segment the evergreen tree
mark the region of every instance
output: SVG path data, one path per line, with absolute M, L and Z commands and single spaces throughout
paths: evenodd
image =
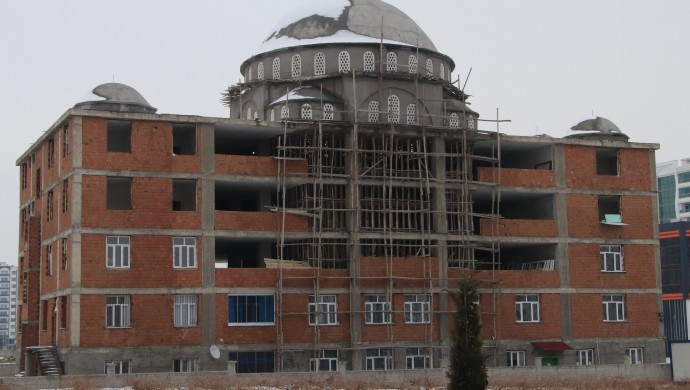
M 471 275 L 466 275 L 460 282 L 457 290 L 450 293 L 457 307 L 454 321 L 455 328 L 452 338 L 452 343 L 450 353 L 450 365 L 447 375 L 449 381 L 448 390 L 475 390 L 487 388 L 487 372 L 485 364 L 485 357 L 482 351 L 481 326 L 477 303 L 479 299 L 478 287 L 480 282 Z

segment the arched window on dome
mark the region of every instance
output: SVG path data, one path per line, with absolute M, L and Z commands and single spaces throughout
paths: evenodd
M 345 51 L 343 51 L 339 53 L 339 72 L 342 73 L 346 73 L 350 72 L 350 56 L 349 52 Z
M 414 74 L 416 74 L 418 69 L 418 61 L 416 55 L 411 55 L 409 56 L 408 65 L 409 73 Z
M 247 114 L 246 118 L 247 120 L 251 120 L 252 118 L 252 112 L 251 107 L 248 107 L 247 110 Z
M 257 76 L 259 80 L 263 80 L 264 78 L 264 67 L 263 62 L 258 63 L 258 67 Z
M 467 118 L 468 124 L 468 129 L 474 130 L 475 128 L 475 120 L 473 116 L 469 115 Z
M 388 99 L 388 123 L 400 123 L 400 102 L 399 98 L 395 95 L 391 95 Z
M 407 123 L 408 125 L 412 125 L 416 124 L 416 105 L 414 104 L 409 104 L 407 107 Z
M 248 81 L 251 82 L 253 78 L 253 68 L 250 66 L 248 70 Z
M 305 119 L 310 120 L 312 119 L 312 106 L 308 104 L 305 104 L 301 106 L 301 119 Z
M 443 64 L 440 64 L 440 78 L 443 80 L 445 80 L 445 68 Z
M 279 58 L 275 58 L 273 61 L 272 66 L 272 73 L 273 79 L 280 79 L 281 67 L 280 60 Z
M 368 51 L 364 53 L 364 71 L 367 72 L 375 72 L 375 56 L 373 52 L 369 51 Z
M 275 122 L 275 113 L 274 109 L 271 109 L 270 114 L 270 120 L 271 122 Z
M 371 101 L 369 104 L 369 108 L 368 121 L 371 123 L 378 123 L 379 121 L 379 105 L 378 101 Z
M 289 107 L 286 105 L 281 108 L 281 120 L 284 120 L 289 118 Z
M 319 52 L 315 54 L 314 59 L 314 74 L 318 76 L 319 75 L 325 75 L 326 71 L 325 56 L 323 53 Z
M 459 119 L 458 114 L 454 113 L 453 112 L 450 116 L 449 127 L 452 128 L 459 128 Z
M 396 53 L 390 51 L 387 55 L 387 61 L 386 70 L 389 72 L 397 72 L 397 57 Z
M 334 119 L 334 109 L 333 105 L 329 104 L 325 104 L 323 107 L 323 119 L 329 121 L 335 120 Z
M 292 56 L 291 68 L 292 70 L 292 76 L 293 78 L 298 77 L 300 77 L 302 72 L 302 65 L 301 56 L 297 54 L 296 54 Z
M 426 72 L 429 77 L 433 76 L 433 70 L 434 70 L 433 66 L 433 62 L 431 59 L 427 59 L 426 64 Z

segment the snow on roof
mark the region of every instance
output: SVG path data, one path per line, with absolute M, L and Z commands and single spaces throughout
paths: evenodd
M 283 48 L 290 47 L 309 45 L 333 43 L 380 43 L 382 40 L 362 35 L 346 30 L 341 30 L 330 36 L 307 39 L 297 39 L 286 36 L 282 36 L 278 38 L 274 38 L 266 41 L 258 48 L 257 53 L 264 53 Z M 405 43 L 391 40 L 384 39 L 383 44 L 394 44 L 408 46 L 412 46 Z
M 323 91 L 323 92 L 316 88 L 309 86 L 304 87 L 298 87 L 289 91 L 284 95 L 269 104 L 269 107 L 285 102 L 298 101 L 317 101 L 321 100 L 331 102 L 340 100 L 327 91 Z
M 321 0 L 307 2 L 303 5 L 294 9 L 283 17 L 276 25 L 272 31 L 275 32 L 279 31 L 282 27 L 290 25 L 308 17 L 316 15 L 334 19 L 338 19 L 343 13 L 347 7 L 351 5 L 350 0 L 331 0 L 327 1 Z

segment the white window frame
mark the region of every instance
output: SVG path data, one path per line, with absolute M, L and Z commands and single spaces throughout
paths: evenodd
M 365 324 L 388 324 L 392 323 L 391 307 L 390 303 L 387 299 L 386 295 L 380 294 L 374 294 L 370 295 L 365 295 Z
M 367 72 L 375 72 L 376 70 L 376 61 L 374 53 L 370 51 L 366 51 L 363 56 L 364 60 L 364 71 Z
M 106 328 L 131 328 L 131 297 L 128 295 L 106 295 Z
M 192 372 L 196 372 L 200 371 L 199 366 L 199 358 L 180 358 L 173 360 L 173 372 L 185 373 Z
M 198 301 L 197 295 L 193 294 L 176 294 L 173 296 L 174 310 L 174 327 L 195 327 L 198 323 L 197 311 Z
M 600 260 L 601 272 L 614 273 L 624 272 L 623 253 L 623 245 L 600 245 Z
M 325 57 L 324 53 L 320 52 L 317 52 L 314 57 L 314 74 L 317 76 L 326 74 L 326 64 Z
M 336 295 L 309 295 L 308 299 L 309 325 L 318 325 L 322 326 L 327 325 L 338 325 L 337 314 L 337 299 Z
M 390 370 L 393 368 L 392 365 L 392 350 L 385 348 L 374 348 L 366 350 L 366 371 L 383 370 Z M 383 368 L 376 368 L 381 367 Z
M 339 72 L 342 73 L 346 73 L 350 72 L 351 68 L 350 54 L 346 51 L 341 51 L 339 54 L 338 58 Z
M 625 301 L 625 295 L 621 294 L 606 294 L 602 296 L 603 318 L 603 322 L 626 322 Z
M 640 347 L 633 347 L 631 348 L 626 348 L 625 350 L 627 363 L 633 365 L 644 365 L 644 349 Z
M 506 363 L 507 367 L 523 367 L 526 365 L 525 360 L 525 350 L 506 350 Z
M 106 236 L 106 267 L 111 269 L 130 268 L 131 262 L 131 253 L 130 249 L 131 243 L 131 238 L 128 236 Z
M 594 349 L 579 349 L 575 351 L 576 353 L 576 365 L 581 366 L 594 365 Z
M 312 351 L 310 354 L 310 372 L 320 372 L 337 371 L 338 359 L 338 350 L 322 350 L 318 351 Z
M 272 73 L 273 79 L 280 79 L 281 69 L 280 58 L 277 57 L 273 59 L 272 66 Z
M 418 71 L 418 61 L 416 55 L 410 55 L 408 61 L 408 70 L 410 74 L 416 74 Z
M 388 52 L 386 58 L 386 68 L 387 72 L 397 72 L 398 70 L 397 58 L 397 54 L 394 52 Z
M 302 74 L 302 63 L 300 54 L 296 54 L 292 56 L 291 63 L 292 77 L 295 78 L 300 77 Z
M 420 348 L 414 347 L 416 348 L 406 348 L 406 369 L 428 369 L 432 368 L 431 362 L 432 362 L 431 358 L 430 349 L 425 347 L 424 348 L 418 347 Z
M 404 294 L 404 309 L 405 323 L 410 324 L 427 324 L 431 322 L 430 310 L 431 306 L 431 298 L 430 294 Z
M 516 322 L 521 323 L 535 323 L 540 322 L 540 300 L 538 294 L 516 294 L 515 299 Z
M 313 113 L 312 106 L 309 104 L 303 104 L 301 107 L 301 119 L 310 120 L 312 119 Z
M 173 268 L 178 269 L 192 269 L 197 268 L 196 253 L 196 237 L 173 237 Z
M 132 372 L 131 368 L 131 361 L 125 360 L 121 360 L 119 361 L 106 361 L 104 367 L 105 374 L 107 374 L 107 369 L 109 364 L 115 364 L 115 369 L 114 374 L 118 375 L 123 374 L 129 374 Z

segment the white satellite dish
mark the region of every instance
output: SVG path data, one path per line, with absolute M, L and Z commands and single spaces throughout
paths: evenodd
M 212 345 L 210 348 L 210 353 L 213 359 L 219 359 L 220 355 L 220 351 L 218 347 L 216 345 Z

